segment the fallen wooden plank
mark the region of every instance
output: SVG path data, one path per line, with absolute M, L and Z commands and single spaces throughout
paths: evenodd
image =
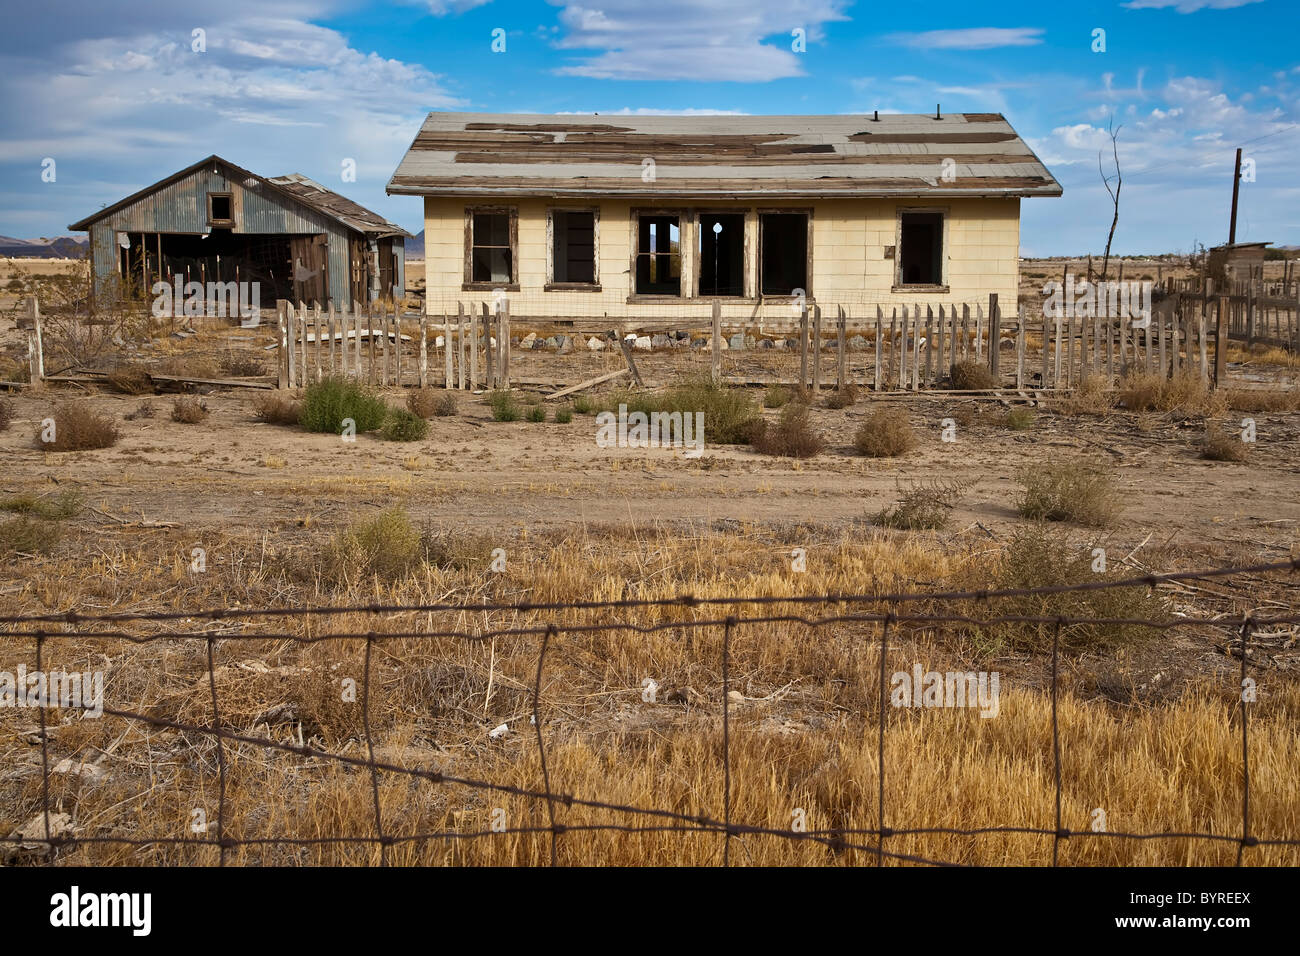
M 208 385 L 226 387 L 241 387 L 265 389 L 272 389 L 276 387 L 273 382 L 251 379 L 214 379 L 194 378 L 150 373 L 150 380 L 157 382 L 165 382 L 185 384 Z
M 544 401 L 551 401 L 577 392 L 630 373 L 627 367 L 588 380 L 561 390 L 545 397 Z

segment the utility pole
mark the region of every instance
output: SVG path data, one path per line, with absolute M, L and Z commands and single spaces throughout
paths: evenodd
M 1238 205 L 1242 152 L 1241 148 L 1237 148 L 1235 162 L 1234 180 L 1232 197 L 1230 229 L 1228 242 L 1229 246 L 1235 244 L 1235 238 L 1237 221 Z

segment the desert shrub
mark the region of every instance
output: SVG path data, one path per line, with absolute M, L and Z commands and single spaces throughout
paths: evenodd
M 768 386 L 765 392 L 764 397 L 763 404 L 765 408 L 774 409 L 782 408 L 792 400 L 792 392 L 789 388 L 779 385 Z
M 808 406 L 801 404 L 789 404 L 783 409 L 777 422 L 765 422 L 755 427 L 752 440 L 753 447 L 760 453 L 779 457 L 808 458 L 817 455 L 826 444 L 821 435 L 813 430 L 808 420 Z
M 37 424 L 35 439 L 37 447 L 50 451 L 70 451 L 106 448 L 114 444 L 119 436 L 117 426 L 111 418 L 97 413 L 86 404 L 70 402 L 59 406 L 47 417 L 52 420 L 52 433 L 47 431 L 45 420 Z
M 546 410 L 541 404 L 533 404 L 528 407 L 525 416 L 526 421 L 533 423 L 540 423 L 546 421 Z
M 969 427 L 976 422 L 979 414 L 979 406 L 977 402 L 971 401 L 957 405 L 948 410 L 946 417 L 951 418 L 955 423 L 963 428 Z
M 983 390 L 999 388 L 1000 383 L 993 375 L 987 365 L 971 361 L 963 361 L 952 365 L 950 371 L 951 388 L 955 390 Z
M 12 423 L 14 416 L 14 407 L 12 401 L 6 398 L 0 398 L 0 432 L 5 431 L 9 428 Z
M 856 388 L 852 385 L 847 385 L 842 389 L 836 389 L 828 395 L 825 401 L 826 407 L 832 409 L 842 409 L 853 405 L 856 401 L 858 396 Z
M 1083 460 L 1069 460 L 1061 462 L 1031 466 L 1021 480 L 1024 490 L 1018 505 L 1019 514 L 1032 520 L 1067 521 L 1093 527 L 1104 527 L 1114 523 L 1122 509 L 1122 501 L 1113 475 L 1102 467 Z
M 1012 430 L 1026 430 L 1033 426 L 1037 418 L 1031 409 L 1024 407 L 1015 407 L 1008 410 L 1004 420 L 1006 427 Z
M 299 422 L 307 431 L 341 433 L 345 419 L 351 419 L 355 424 L 356 433 L 374 431 L 383 425 L 389 410 L 384 401 L 359 382 L 342 376 L 330 376 L 308 385 L 304 394 Z
M 1230 410 L 1250 413 L 1300 411 L 1300 388 L 1279 389 L 1224 388 L 1218 394 Z
M 253 399 L 254 414 L 257 419 L 264 422 L 281 425 L 297 425 L 302 417 L 302 407 L 299 401 L 281 391 L 265 391 L 260 393 Z
M 258 377 L 266 374 L 265 365 L 259 358 L 242 353 L 231 351 L 223 355 L 219 363 L 222 372 L 231 377 Z
M 119 366 L 107 374 L 105 381 L 114 390 L 124 394 L 133 395 L 151 394 L 154 390 L 151 378 L 147 370 L 143 366 L 132 364 L 125 364 Z
M 519 420 L 521 412 L 519 405 L 511 391 L 505 390 L 500 390 L 489 393 L 488 400 L 493 419 L 500 422 L 513 422 Z
M 425 563 L 443 570 L 487 570 L 496 541 L 488 536 L 479 536 L 426 524 L 421 530 L 420 539 L 421 558 Z
M 152 419 L 154 415 L 154 409 L 151 401 L 145 400 L 138 405 L 135 410 L 124 415 L 124 419 L 128 421 L 133 421 L 139 419 Z
M 47 520 L 60 520 L 72 517 L 82 511 L 83 499 L 79 493 L 72 491 L 63 491 L 52 498 L 29 495 L 16 495 L 0 501 L 0 510 L 28 515 Z
M 592 413 L 595 407 L 594 403 L 590 397 L 585 395 L 579 395 L 574 398 L 572 402 L 572 409 L 574 413 L 584 415 Z
M 1079 546 L 1059 531 L 1040 526 L 1016 530 L 1002 553 L 994 571 L 992 584 L 996 590 L 1031 589 L 1096 583 L 1125 577 L 1122 567 L 1097 571 L 1092 545 Z M 1163 600 L 1146 585 L 996 598 L 981 611 L 972 607 L 972 616 L 985 615 L 1055 619 L 1166 620 L 1169 612 Z M 1061 624 L 1060 645 L 1064 651 L 1099 650 L 1158 635 L 1154 627 L 1124 623 L 1082 622 Z M 1041 650 L 1050 649 L 1057 622 L 1052 620 L 1028 622 L 1012 622 L 990 626 L 984 634 L 998 644 Z
M 0 554 L 24 553 L 29 554 L 48 553 L 61 537 L 61 530 L 58 525 L 42 521 L 25 514 L 8 520 L 0 522 Z
M 569 424 L 572 420 L 572 410 L 566 406 L 555 410 L 554 415 L 554 421 L 559 424 Z
M 899 457 L 917 446 L 917 438 L 905 414 L 896 408 L 878 409 L 870 414 L 859 428 L 854 437 L 854 447 L 858 454 L 870 457 Z
M 876 524 L 898 530 L 938 530 L 947 526 L 951 513 L 969 486 L 970 482 L 954 479 L 928 479 L 910 483 L 901 493 L 898 503 L 877 513 L 873 519 Z
M 410 412 L 426 420 L 434 415 L 438 400 L 436 390 L 427 387 L 412 390 L 407 394 L 406 405 Z
M 435 404 L 433 411 L 436 417 L 450 417 L 458 414 L 458 403 L 455 393 L 450 391 L 444 391 Z
M 411 411 L 404 409 L 392 409 L 385 420 L 380 430 L 381 437 L 386 440 L 405 442 L 421 440 L 428 436 L 429 424 L 427 420 Z
M 1112 391 L 1110 380 L 1104 376 L 1088 374 L 1084 376 L 1068 394 L 1054 404 L 1053 411 L 1068 416 L 1101 416 L 1110 413 L 1115 406 L 1116 394 Z
M 663 392 L 657 393 L 643 391 L 617 390 L 606 395 L 600 403 L 599 410 L 617 413 L 620 405 L 625 405 L 628 413 L 639 412 L 649 415 L 655 412 L 703 414 L 703 426 L 709 441 L 720 444 L 749 444 L 762 421 L 757 401 L 743 390 L 713 382 L 708 375 L 691 378 Z
M 1141 412 L 1153 411 L 1170 412 L 1178 411 L 1190 415 L 1212 416 L 1223 413 L 1227 404 L 1223 395 L 1214 391 L 1196 374 L 1184 372 L 1170 378 L 1157 374 L 1141 371 L 1126 376 L 1120 384 L 1118 402 L 1127 410 Z
M 1237 434 L 1223 431 L 1217 424 L 1209 423 L 1200 446 L 1200 458 L 1216 461 L 1242 462 L 1249 458 L 1249 446 Z
M 195 424 L 204 421 L 209 414 L 206 404 L 196 396 L 185 395 L 176 398 L 173 404 L 171 415 L 173 421 L 180 423 Z
M 373 575 L 392 580 L 402 577 L 420 561 L 422 556 L 421 536 L 401 507 L 383 510 L 372 518 L 359 521 L 337 534 L 322 556 L 322 571 L 325 578 L 337 585 L 343 586 L 359 577 Z

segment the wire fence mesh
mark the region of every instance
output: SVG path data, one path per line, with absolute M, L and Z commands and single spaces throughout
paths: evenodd
M 354 845 L 378 848 L 380 864 L 389 864 L 390 849 L 397 845 L 545 835 L 553 866 L 565 835 L 597 831 L 621 834 L 714 835 L 719 841 L 723 866 L 733 863 L 732 842 L 748 835 L 820 844 L 836 854 L 860 853 L 859 862 L 957 865 L 961 862 L 896 851 L 889 844 L 901 837 L 929 834 L 961 836 L 1025 834 L 1050 840 L 1052 865 L 1058 865 L 1062 843 L 1074 839 L 1215 841 L 1236 846 L 1236 865 L 1249 862 L 1248 850 L 1268 846 L 1300 846 L 1300 835 L 1256 833 L 1252 823 L 1249 715 L 1254 696 L 1246 692 L 1253 636 L 1261 629 L 1300 623 L 1300 612 L 1249 614 L 1229 620 L 1222 616 L 1147 618 L 915 611 L 911 607 L 973 602 L 991 608 L 999 599 L 1093 592 L 1300 571 L 1300 558 L 1286 561 L 1028 588 L 970 591 L 704 597 L 547 602 L 369 604 L 137 612 L 13 614 L 0 616 L 7 640 L 31 642 L 36 672 L 42 672 L 51 645 L 67 640 L 114 639 L 139 644 L 194 641 L 204 649 L 210 722 L 195 723 L 105 704 L 103 714 L 148 727 L 216 741 L 217 815 L 210 835 L 136 837 L 126 833 L 79 835 L 61 832 L 53 823 L 48 700 L 39 700 L 42 832 L 0 839 L 40 850 L 37 862 L 56 864 L 60 852 L 95 843 L 142 848 L 174 843 L 190 849 L 215 848 L 224 866 L 235 849 L 264 845 Z M 1063 629 L 1080 624 L 1141 626 L 1158 631 L 1232 628 L 1240 670 L 1233 711 L 1240 735 L 1240 828 L 1236 833 L 1174 830 L 1135 832 L 1067 828 L 1062 814 L 1063 770 L 1068 764 L 1068 741 L 1063 745 L 1058 710 Z M 995 626 L 1002 624 L 1036 624 L 1050 628 L 1050 735 L 1055 813 L 1051 821 L 1011 821 L 993 826 L 912 826 L 893 820 L 887 800 L 888 664 L 892 639 L 902 624 L 949 628 L 961 625 Z M 553 782 L 544 732 L 546 709 L 543 691 L 548 653 L 562 635 L 611 631 L 642 635 L 668 630 L 715 631 L 720 637 L 721 690 L 716 700 L 721 724 L 721 805 L 706 813 L 604 800 L 558 789 Z M 796 624 L 816 629 L 848 622 L 879 627 L 875 825 L 821 829 L 771 827 L 736 818 L 732 758 L 731 654 L 737 634 L 758 624 Z M 536 641 L 536 665 L 528 692 L 540 779 L 536 787 L 401 765 L 377 757 L 371 725 L 372 652 L 378 645 L 399 639 L 451 638 L 478 643 L 505 636 Z M 267 641 L 306 643 L 364 641 L 360 704 L 366 756 L 360 757 L 238 731 L 223 721 L 216 676 L 223 645 Z M 241 745 L 298 756 L 367 773 L 373 813 L 372 832 L 247 838 L 231 835 L 227 795 L 228 747 Z M 380 781 L 383 774 L 437 787 L 485 791 L 542 802 L 546 825 L 397 834 L 381 809 Z M 437 614 L 501 612 L 538 618 L 527 623 L 501 627 L 395 630 L 323 630 L 303 635 L 280 629 L 246 633 L 202 631 L 173 627 L 142 633 L 141 625 L 283 621 L 299 617 L 321 622 L 347 615 Z M 546 620 L 563 612 L 617 612 L 639 608 L 699 612 L 701 617 L 672 616 L 655 622 Z M 607 813 L 609 821 L 566 825 L 556 811 L 576 807 Z

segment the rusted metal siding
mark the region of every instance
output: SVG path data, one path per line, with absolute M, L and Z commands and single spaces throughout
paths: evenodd
M 146 195 L 100 219 L 91 226 L 92 252 L 97 281 L 119 272 L 119 257 L 116 234 L 122 232 L 202 235 L 208 228 L 207 197 L 209 193 L 231 193 L 234 234 L 327 235 L 328 241 L 329 294 L 337 303 L 347 300 L 349 267 L 348 230 L 335 220 L 264 185 L 254 177 L 237 175 L 220 164 L 211 163 Z

